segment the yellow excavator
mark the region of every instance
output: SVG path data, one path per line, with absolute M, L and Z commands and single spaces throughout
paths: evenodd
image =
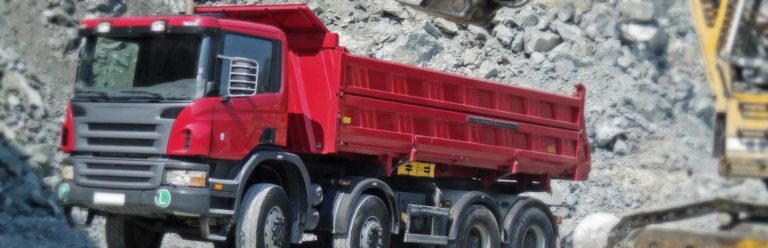
M 713 155 L 720 159 L 719 169 L 721 176 L 733 178 L 737 177 L 762 179 L 768 187 L 768 0 L 690 0 L 689 4 L 695 27 L 699 36 L 709 82 L 715 104 Z M 623 217 L 612 229 L 608 239 L 608 247 L 740 247 L 768 247 L 768 205 L 742 202 L 726 199 L 715 199 L 675 207 L 637 213 Z M 699 217 L 708 214 L 718 214 L 719 230 L 669 229 L 651 225 Z
M 699 37 L 705 61 L 707 76 L 715 102 L 713 155 L 720 159 L 719 170 L 723 177 L 759 178 L 763 180 L 768 188 L 768 0 L 689 0 L 692 17 Z M 669 248 L 730 247 L 739 248 L 768 247 L 768 205 L 743 202 L 727 199 L 713 199 L 668 208 L 639 212 L 622 217 L 608 233 L 607 247 Z M 401 3 L 422 11 L 454 22 L 484 26 L 489 24 L 495 13 L 501 6 L 514 7 L 526 4 L 525 0 L 395 0 Z M 716 213 L 719 230 L 670 229 L 654 225 L 690 219 Z

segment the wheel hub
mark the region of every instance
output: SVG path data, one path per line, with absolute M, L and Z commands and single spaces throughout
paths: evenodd
M 371 215 L 363 224 L 362 229 L 360 233 L 360 248 L 383 248 L 383 243 L 382 234 L 383 232 L 382 227 L 378 219 L 372 216 Z
M 524 248 L 544 248 L 546 243 L 544 237 L 544 233 L 542 229 L 537 225 L 532 225 L 526 230 L 523 236 L 521 247 Z
M 284 247 L 285 243 L 286 231 L 286 227 L 285 218 L 282 211 L 279 207 L 275 206 L 268 212 L 264 227 L 264 240 L 266 247 L 271 248 L 280 248 Z
M 480 225 L 476 225 L 471 228 L 467 238 L 467 244 L 466 244 L 468 248 L 491 248 L 491 237 L 489 231 L 484 227 Z

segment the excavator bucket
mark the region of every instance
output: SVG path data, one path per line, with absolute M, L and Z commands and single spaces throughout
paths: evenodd
M 441 17 L 454 22 L 482 26 L 487 26 L 493 18 L 495 13 L 500 7 L 507 6 L 512 6 L 521 1 L 519 0 L 432 0 L 395 0 L 405 5 L 435 16 Z

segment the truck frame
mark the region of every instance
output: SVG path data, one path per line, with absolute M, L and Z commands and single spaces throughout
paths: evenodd
M 64 180 L 56 190 L 66 209 L 88 209 L 87 225 L 95 215 L 107 215 L 106 236 L 110 247 L 158 246 L 165 232 L 175 232 L 188 239 L 212 241 L 220 247 L 283 247 L 304 242 L 307 233 L 316 235 L 318 244 L 339 247 L 382 247 L 404 243 L 466 247 L 555 247 L 558 220 L 540 200 L 516 195 L 528 191 L 548 191 L 551 179 L 586 180 L 590 169 L 590 152 L 584 124 L 585 87 L 577 85 L 574 95 L 560 95 L 353 55 L 338 43 L 339 35 L 330 31 L 306 5 L 255 5 L 239 6 L 195 7 L 195 15 L 87 19 L 81 22 L 80 33 L 83 38 L 75 95 L 68 107 L 61 138 L 61 150 L 70 154 L 62 166 Z

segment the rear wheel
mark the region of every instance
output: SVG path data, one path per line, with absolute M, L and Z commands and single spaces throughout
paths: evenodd
M 339 248 L 385 248 L 389 247 L 390 239 L 390 219 L 388 211 L 384 202 L 378 197 L 371 195 L 361 195 L 353 207 L 349 225 L 346 233 L 334 235 L 334 247 Z
M 132 222 L 121 215 L 111 215 L 106 217 L 105 233 L 107 246 L 111 248 L 122 248 L 143 247 L 152 248 L 161 246 L 164 234 L 163 232 L 157 232 L 145 229 Z
M 492 248 L 499 247 L 500 241 L 500 233 L 498 223 L 492 212 L 487 208 L 481 205 L 473 205 L 463 211 L 458 224 L 458 230 L 456 240 L 449 244 L 449 247 L 456 248 Z
M 509 248 L 555 248 L 555 237 L 552 223 L 546 214 L 539 208 L 532 207 L 525 210 L 519 217 L 515 223 L 513 223 L 511 231 Z
M 237 247 L 252 248 L 277 248 L 288 247 L 289 243 L 289 226 L 290 220 L 289 203 L 287 195 L 283 189 L 276 185 L 270 184 L 256 184 L 249 189 L 243 199 L 243 203 L 239 212 L 236 227 L 236 243 Z

